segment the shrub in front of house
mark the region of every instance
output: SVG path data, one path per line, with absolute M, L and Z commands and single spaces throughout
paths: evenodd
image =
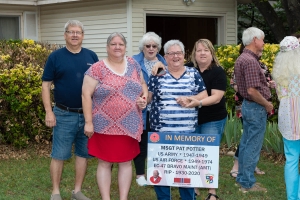
M 0 41 L 0 125 L 0 142 L 5 143 L 12 144 L 17 147 L 24 147 L 28 144 L 29 140 L 35 140 L 38 142 L 49 139 L 51 136 L 51 130 L 44 125 L 44 115 L 45 117 L 41 96 L 41 78 L 46 60 L 51 52 L 59 46 L 55 45 L 50 45 L 46 43 L 37 43 L 32 40 L 14 41 Z

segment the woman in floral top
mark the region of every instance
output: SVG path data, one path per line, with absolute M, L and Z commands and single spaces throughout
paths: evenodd
M 286 36 L 280 43 L 280 51 L 277 55 L 273 67 L 273 77 L 276 83 L 276 89 L 278 97 L 280 101 L 278 116 L 278 127 L 283 137 L 285 158 L 286 156 L 286 162 L 284 170 L 286 187 L 287 198 L 288 200 L 295 199 L 299 199 L 300 194 L 299 185 L 299 166 L 300 144 L 300 126 L 299 122 L 300 116 L 300 47 L 298 39 L 293 36 Z

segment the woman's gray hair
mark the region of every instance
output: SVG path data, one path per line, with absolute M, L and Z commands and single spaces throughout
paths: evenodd
M 119 32 L 115 32 L 111 34 L 107 39 L 107 46 L 108 46 L 113 38 L 117 36 L 121 38 L 125 45 L 126 47 L 127 43 L 126 38 L 123 36 L 124 35 Z
M 159 37 L 156 33 L 152 32 L 146 32 L 148 33 L 144 34 L 142 38 L 139 42 L 139 49 L 142 53 L 145 44 L 146 44 L 152 41 L 156 43 L 157 44 L 158 52 L 160 51 L 161 47 L 161 41 L 162 41 L 161 37 Z
M 180 47 L 184 55 L 185 53 L 184 46 L 182 42 L 178 40 L 169 40 L 169 41 L 165 43 L 164 48 L 164 53 L 166 54 L 168 53 L 168 49 L 172 46 L 176 45 Z
M 245 46 L 249 45 L 253 40 L 255 37 L 259 39 L 262 39 L 265 35 L 263 31 L 255 27 L 251 27 L 244 30 L 242 37 L 242 41 Z
M 71 26 L 76 26 L 81 28 L 82 32 L 84 32 L 84 27 L 82 23 L 80 21 L 76 20 L 69 20 L 65 25 L 64 27 L 65 31 L 68 31 L 68 28 Z

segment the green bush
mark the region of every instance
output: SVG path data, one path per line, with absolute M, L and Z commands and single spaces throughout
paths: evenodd
M 50 45 L 46 43 L 36 43 L 32 40 L 15 41 L 9 40 L 11 41 L 0 41 L 0 109 L 0 142 L 10 143 L 17 147 L 25 147 L 30 139 L 38 141 L 50 139 L 51 134 L 51 130 L 44 125 L 44 118 L 45 114 L 41 97 L 41 78 L 45 62 L 52 50 L 56 49 L 57 45 Z
M 283 154 L 284 152 L 283 141 L 281 133 L 279 132 L 277 123 L 270 121 L 267 122 L 267 123 L 265 135 L 262 149 L 266 152 L 269 153 Z M 230 113 L 224 129 L 224 136 L 222 139 L 222 144 L 227 144 L 225 145 L 229 148 L 237 147 L 240 141 L 243 131 L 243 129 L 242 124 L 240 119 Z
M 224 143 L 228 146 L 227 147 L 237 146 L 235 145 L 239 144 L 242 133 L 242 124 L 240 119 L 234 114 L 233 115 L 231 111 L 226 122 L 225 128 L 224 131 L 224 136 L 222 139 L 222 143 Z
M 267 124 L 266 131 L 263 145 L 263 149 L 267 152 L 270 153 L 277 153 L 282 154 L 284 153 L 284 149 L 283 138 L 279 130 L 278 129 L 278 124 L 273 122 L 270 122 Z

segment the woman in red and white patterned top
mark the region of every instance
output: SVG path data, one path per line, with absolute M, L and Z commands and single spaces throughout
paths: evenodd
M 99 189 L 103 200 L 110 200 L 111 169 L 112 163 L 118 163 L 119 167 L 118 181 L 119 185 L 120 200 L 127 200 L 132 178 L 132 171 L 131 160 L 140 153 L 139 147 L 139 143 L 143 129 L 142 110 L 146 107 L 147 103 L 148 93 L 147 86 L 143 78 L 140 65 L 132 58 L 125 56 L 126 48 L 126 41 L 124 37 L 121 33 L 112 33 L 107 40 L 107 51 L 108 57 L 92 65 L 85 74 L 82 90 L 82 94 L 83 108 L 85 120 L 85 134 L 90 138 L 88 144 L 88 153 L 93 156 L 97 157 L 99 160 L 97 171 L 97 180 Z

